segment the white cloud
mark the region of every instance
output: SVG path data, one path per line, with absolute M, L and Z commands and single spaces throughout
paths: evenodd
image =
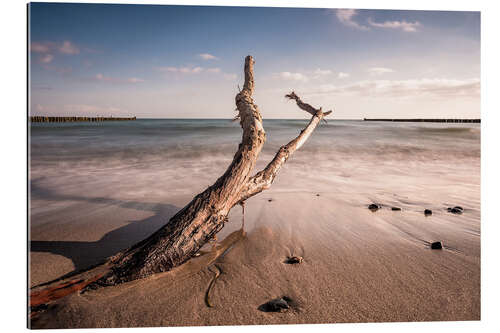
M 369 18 L 368 19 L 368 24 L 373 27 L 379 28 L 394 29 L 400 29 L 406 32 L 416 32 L 417 28 L 421 26 L 420 22 L 417 21 L 413 22 L 408 22 L 404 20 L 398 21 L 394 21 L 376 22 Z M 361 24 L 354 20 L 355 16 L 358 15 L 358 11 L 354 9 L 336 9 L 335 12 L 337 19 L 343 24 L 350 27 L 365 31 L 370 29 L 370 27 Z
M 39 112 L 43 112 L 47 110 L 46 106 L 40 104 L 36 104 L 35 107 L 35 111 Z
M 305 82 L 308 81 L 308 77 L 301 73 L 285 72 L 281 72 L 279 73 L 275 73 L 273 77 L 278 78 L 286 80 L 297 81 L 301 81 Z
M 204 70 L 203 69 L 202 67 L 195 67 L 191 69 L 191 72 L 194 73 L 198 73 Z
M 50 41 L 46 41 L 42 42 L 31 42 L 30 47 L 30 51 L 35 53 L 39 53 L 41 54 L 37 61 L 43 65 L 45 69 L 50 69 L 48 70 L 56 69 L 60 69 L 60 67 L 53 66 L 49 67 L 49 64 L 53 62 L 56 54 L 75 55 L 80 53 L 80 49 L 76 45 L 69 41 L 65 41 L 61 43 Z
M 394 70 L 389 68 L 381 67 L 371 67 L 373 68 L 369 68 L 368 71 L 370 74 L 376 76 L 385 74 L 394 72 Z
M 44 54 L 44 55 L 40 57 L 39 61 L 44 64 L 49 64 L 47 63 L 53 62 L 51 61 L 55 58 L 54 57 L 52 54 Z
M 204 70 L 203 68 L 198 66 L 196 67 L 190 67 L 186 66 L 180 67 L 175 67 L 170 66 L 166 67 L 157 67 L 156 69 L 161 72 L 181 73 L 184 74 L 196 74 L 201 72 Z
M 59 47 L 59 52 L 63 53 L 64 54 L 72 55 L 79 54 L 80 52 L 79 48 L 75 45 L 69 41 L 64 41 Z
M 139 78 L 134 77 L 126 78 L 121 78 L 106 76 L 101 73 L 99 73 L 95 75 L 94 80 L 105 82 L 120 83 L 137 83 L 144 82 L 144 80 Z
M 336 12 L 336 16 L 341 23 L 347 26 L 361 30 L 370 30 L 368 26 L 361 25 L 352 19 L 359 13 L 354 9 L 337 9 Z
M 349 77 L 350 75 L 349 73 L 341 72 L 339 72 L 337 77 L 340 79 L 343 79 Z
M 412 23 L 410 22 L 406 22 L 405 20 L 399 21 L 386 21 L 382 23 L 380 23 L 374 22 L 370 17 L 367 22 L 372 26 L 380 28 L 396 29 L 400 29 L 406 32 L 413 32 L 417 31 L 417 27 L 421 26 L 420 22 L 416 21 Z
M 143 82 L 146 80 L 134 77 L 130 77 L 132 78 L 127 78 L 126 81 L 130 83 L 136 83 Z
M 347 95 L 353 95 L 377 97 L 409 97 L 426 96 L 446 98 L 453 97 L 478 97 L 480 94 L 480 80 L 476 78 L 463 80 L 434 78 L 435 79 L 427 79 L 398 80 L 366 80 L 343 86 L 329 85 L 323 85 L 309 93 L 312 94 Z
M 72 73 L 73 69 L 71 66 L 61 66 L 55 65 L 50 62 L 48 63 L 41 63 L 44 65 L 42 65 L 45 70 L 48 70 L 57 72 L 58 74 L 65 75 Z
M 315 70 L 314 69 L 313 74 L 314 74 L 318 76 L 329 75 L 333 73 L 331 70 L 323 70 L 319 68 Z
M 335 73 L 331 70 L 318 68 L 314 70 L 307 70 L 303 72 L 293 72 L 285 71 L 273 74 L 274 78 L 293 81 L 301 81 L 306 82 L 312 79 L 317 79 L 331 75 Z
M 236 74 L 228 73 L 224 73 L 221 68 L 217 67 L 206 68 L 198 66 L 195 67 L 191 66 L 175 67 L 170 66 L 166 67 L 156 67 L 155 70 L 162 72 L 174 73 L 185 74 L 187 75 L 192 74 L 207 73 L 217 75 L 222 75 L 223 78 L 233 80 L 237 78 Z
M 110 116 L 108 115 L 117 116 L 122 116 L 127 114 L 127 111 L 113 106 L 103 106 L 83 104 L 76 104 L 54 105 L 46 105 L 36 104 L 32 109 L 34 113 L 39 115 L 54 116 L 59 116 L 63 115 L 70 116 Z
M 48 53 L 50 50 L 50 43 L 46 42 L 42 43 L 43 42 L 32 42 L 30 46 L 30 50 L 33 52 L 40 53 Z
M 81 113 L 107 113 L 111 112 L 113 113 L 121 111 L 119 108 L 109 106 L 107 107 L 97 106 L 93 105 L 77 104 L 69 104 L 63 106 L 64 111 L 68 112 Z
M 206 53 L 201 53 L 203 54 L 198 54 L 198 56 L 204 60 L 219 60 L 219 58 L 213 55 Z

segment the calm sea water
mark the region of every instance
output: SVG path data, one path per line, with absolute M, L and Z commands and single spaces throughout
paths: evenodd
M 238 123 L 225 120 L 181 120 L 150 119 L 133 121 L 92 123 L 34 123 L 31 127 L 31 168 L 47 167 L 76 162 L 85 165 L 93 163 L 145 164 L 160 160 L 174 161 L 186 158 L 214 158 L 234 152 L 241 137 L 241 129 Z M 480 154 L 480 124 L 405 123 L 350 121 L 331 121 L 321 124 L 302 151 L 308 153 L 321 153 L 316 162 L 341 158 L 378 159 L 402 158 L 415 159 L 444 158 L 478 158 Z M 267 133 L 267 148 L 273 150 L 294 137 L 307 124 L 308 120 L 267 120 L 263 122 Z
M 93 197 L 119 197 L 137 200 L 161 200 L 166 197 L 178 195 L 193 195 L 215 181 L 224 171 L 230 162 L 241 139 L 240 124 L 224 120 L 179 120 L 149 119 L 133 121 L 90 123 L 32 124 L 30 142 L 30 173 L 32 213 L 44 208 L 44 196 L 59 194 L 62 201 L 65 196 L 78 194 Z M 442 202 L 460 198 L 461 202 L 479 209 L 480 157 L 480 124 L 412 123 L 373 122 L 329 120 L 327 124 L 322 123 L 309 140 L 289 161 L 272 188 L 278 190 L 311 190 L 334 191 L 340 198 L 362 193 L 369 199 L 385 193 Z M 267 135 L 267 141 L 257 166 L 262 169 L 279 147 L 294 138 L 309 121 L 305 120 L 265 120 L 264 125 Z

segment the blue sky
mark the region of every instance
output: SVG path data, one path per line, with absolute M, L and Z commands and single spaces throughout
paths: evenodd
M 68 4 L 32 3 L 30 7 L 30 35 L 31 115 L 105 115 L 162 118 L 234 118 L 234 96 L 241 82 L 244 57 L 249 54 L 254 55 L 257 86 L 255 99 L 265 118 L 303 118 L 308 116 L 282 97 L 293 89 L 310 104 L 335 111 L 335 118 L 344 119 L 372 117 L 480 117 L 480 14 L 475 12 L 407 11 L 336 9 L 123 5 Z

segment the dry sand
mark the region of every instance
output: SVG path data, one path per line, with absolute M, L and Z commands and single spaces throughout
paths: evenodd
M 282 175 L 272 189 L 249 200 L 246 205 L 245 228 L 246 234 L 215 261 L 221 272 L 211 291 L 212 308 L 206 306 L 205 294 L 214 274 L 212 269 L 214 253 L 205 254 L 170 272 L 150 278 L 117 286 L 65 297 L 31 323 L 34 328 L 113 327 L 313 323 L 458 320 L 480 320 L 480 228 L 479 185 L 474 187 L 463 215 L 457 216 L 446 212 L 447 202 L 440 202 L 438 192 L 430 199 L 425 192 L 419 197 L 409 197 L 403 192 L 349 193 L 350 188 L 363 188 L 347 178 L 344 183 L 337 178 L 337 189 L 317 182 L 313 192 L 304 189 L 311 188 L 309 179 L 302 177 L 300 182 L 289 172 Z M 56 278 L 62 274 L 88 266 L 134 243 L 154 231 L 191 199 L 191 195 L 182 194 L 168 199 L 165 204 L 98 198 L 84 200 L 85 196 L 65 197 L 63 208 L 55 195 L 45 202 L 38 200 L 34 204 L 47 207 L 46 214 L 38 206 L 37 214 L 32 216 L 30 278 L 32 286 Z M 256 309 L 263 303 L 279 296 L 288 296 L 297 302 L 297 307 L 281 313 L 265 313 Z M 230 221 L 218 236 L 219 240 L 237 235 L 241 224 L 241 209 L 235 206 L 230 215 Z M 303 256 L 302 264 L 288 265 L 282 262 L 290 255 Z M 373 200 L 389 206 L 373 213 L 366 208 Z M 430 250 L 429 241 L 443 241 L 445 248 L 441 250 Z M 435 213 L 430 217 L 424 217 L 423 208 L 431 208 Z M 390 211 L 390 205 L 401 207 L 401 212 Z M 412 188 L 411 179 L 404 187 Z M 357 179 L 361 184 L 367 179 Z M 436 179 L 436 187 L 442 187 Z

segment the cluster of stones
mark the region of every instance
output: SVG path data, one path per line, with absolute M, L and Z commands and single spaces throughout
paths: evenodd
M 459 206 L 454 206 L 456 207 L 449 207 L 447 208 L 447 212 L 458 215 L 463 213 L 464 209 L 463 208 Z M 443 245 L 442 242 L 436 241 L 438 242 L 434 242 L 430 243 L 430 248 L 432 249 L 439 250 L 443 249 Z M 368 205 L 368 209 L 374 212 L 375 212 L 383 207 L 379 204 L 371 203 L 373 204 Z M 426 217 L 432 215 L 432 210 L 428 209 L 424 209 L 424 214 Z M 401 211 L 401 208 L 397 207 L 391 207 L 392 212 L 393 211 Z

